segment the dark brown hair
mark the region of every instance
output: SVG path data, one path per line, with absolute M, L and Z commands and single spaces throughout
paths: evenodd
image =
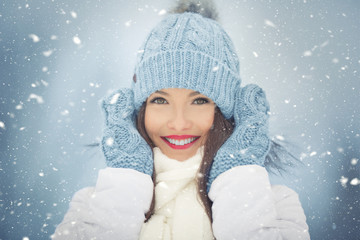
M 211 207 L 212 203 L 207 194 L 207 185 L 208 175 L 212 165 L 213 159 L 215 155 L 218 150 L 231 134 L 233 130 L 234 125 L 232 120 L 226 120 L 217 106 L 215 112 L 213 126 L 210 130 L 207 136 L 207 139 L 204 146 L 204 153 L 203 158 L 198 171 L 197 178 L 197 185 L 198 195 L 203 206 L 210 220 L 212 221 L 212 216 Z M 140 134 L 145 140 L 151 148 L 155 147 L 150 138 L 147 134 L 145 127 L 145 119 L 146 103 L 145 101 L 138 113 L 137 118 L 137 128 Z M 153 181 L 154 185 L 153 196 L 152 202 L 149 210 L 146 214 L 146 221 L 148 221 L 154 212 L 155 202 L 155 192 L 156 174 L 154 168 L 153 177 Z

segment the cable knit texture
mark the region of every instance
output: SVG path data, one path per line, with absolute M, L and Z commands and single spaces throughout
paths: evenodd
M 123 88 L 125 89 L 120 89 L 104 99 L 102 103 L 102 107 L 105 113 L 106 120 L 106 124 L 103 135 L 102 142 L 102 149 L 106 159 L 106 163 L 108 167 L 121 168 L 131 168 L 152 176 L 153 170 L 153 164 L 152 151 L 150 147 L 137 131 L 135 123 L 136 118 L 133 100 L 133 91 L 130 89 Z
M 235 128 L 232 134 L 218 151 L 215 157 L 210 171 L 208 183 L 208 191 L 214 179 L 222 173 L 234 167 L 244 165 L 252 165 L 252 164 L 264 166 L 265 158 L 270 149 L 270 140 L 268 136 L 268 116 L 269 106 L 264 91 L 256 85 L 250 84 L 241 89 L 237 92 L 235 103 L 234 114 Z
M 149 95 L 158 90 L 169 88 L 185 88 L 200 92 L 213 100 L 220 109 L 226 118 L 232 117 L 234 104 L 235 92 L 240 86 L 241 81 L 239 75 L 239 61 L 231 40 L 227 34 L 219 24 L 215 21 L 195 13 L 185 13 L 181 14 L 170 14 L 153 29 L 138 52 L 138 58 L 135 70 L 135 76 L 133 84 L 135 107 L 138 110 Z

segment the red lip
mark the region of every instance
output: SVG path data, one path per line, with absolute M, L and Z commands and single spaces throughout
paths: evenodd
M 176 149 L 186 149 L 192 146 L 200 137 L 201 136 L 187 135 L 168 135 L 170 136 L 161 137 L 164 142 L 168 144 L 171 148 Z M 171 143 L 165 139 L 165 137 L 168 138 L 179 140 L 181 140 L 189 138 L 196 138 L 195 140 L 190 143 L 182 145 L 176 145 Z

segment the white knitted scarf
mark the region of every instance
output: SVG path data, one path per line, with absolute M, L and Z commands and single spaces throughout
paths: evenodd
M 143 224 L 139 240 L 179 240 L 190 239 L 205 240 L 214 239 L 212 233 L 210 221 L 198 198 L 195 178 L 203 156 L 203 147 L 200 148 L 195 155 L 187 160 L 182 162 L 169 158 L 165 155 L 156 147 L 154 150 L 154 162 L 156 173 L 155 200 L 155 212 L 148 222 Z

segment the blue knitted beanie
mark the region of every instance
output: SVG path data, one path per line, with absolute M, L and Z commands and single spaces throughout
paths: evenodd
M 240 86 L 241 80 L 239 76 L 239 61 L 232 42 L 227 34 L 217 22 L 211 19 L 203 17 L 196 13 L 184 13 L 180 14 L 170 14 L 154 28 L 146 39 L 138 54 L 138 59 L 136 65 L 133 85 L 135 109 L 139 110 L 146 98 L 157 90 L 168 88 L 182 88 L 191 89 L 197 91 L 213 100 L 220 109 L 225 118 L 231 118 L 233 113 L 235 94 L 237 90 Z

